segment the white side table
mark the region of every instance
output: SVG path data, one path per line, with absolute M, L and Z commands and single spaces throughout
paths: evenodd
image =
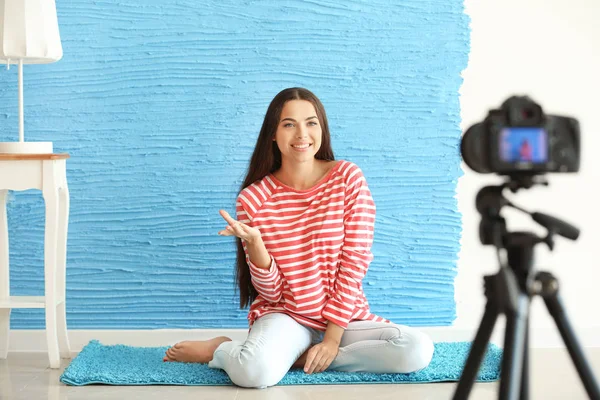
M 70 349 L 67 332 L 66 317 L 66 262 L 67 234 L 70 202 L 66 176 L 66 161 L 68 154 L 5 154 L 0 154 L 0 359 L 7 358 L 10 323 L 10 313 L 12 308 L 44 308 L 48 354 L 51 368 L 60 368 L 60 358 L 70 358 Z M 6 211 L 6 199 L 8 190 L 27 190 L 38 189 L 42 191 L 45 205 L 44 269 L 45 273 L 45 296 L 10 296 L 8 227 Z

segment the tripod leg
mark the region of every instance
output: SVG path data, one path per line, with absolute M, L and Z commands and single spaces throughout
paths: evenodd
M 525 335 L 523 351 L 522 373 L 521 384 L 521 391 L 519 400 L 528 400 L 529 390 L 529 327 L 529 319 L 526 319 L 524 323 L 525 325 L 525 331 L 524 335 Z M 529 316 L 529 309 L 527 313 Z
M 522 371 L 522 367 L 525 333 L 529 300 L 528 296 L 520 294 L 516 306 L 516 310 L 507 311 L 506 316 L 506 325 L 504 351 L 502 363 L 502 375 L 500 385 L 499 400 L 517 400 L 522 389 L 521 385 Z
M 460 379 L 457 386 L 453 399 L 456 400 L 467 399 L 480 367 L 483 357 L 486 352 L 488 343 L 494 328 L 498 315 L 498 310 L 492 300 L 488 300 L 481 323 L 479 327 Z
M 572 360 L 577 370 L 590 399 L 600 400 L 600 391 L 591 369 L 584 356 L 582 349 L 579 344 L 566 315 L 563 305 L 558 294 L 558 285 L 556 280 L 550 273 L 539 273 L 538 276 L 542 284 L 544 293 L 543 297 L 549 312 L 553 318 L 566 345 Z

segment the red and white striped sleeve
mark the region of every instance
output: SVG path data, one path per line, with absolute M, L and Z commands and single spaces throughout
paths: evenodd
M 246 244 L 242 239 L 242 243 L 246 257 L 246 261 L 249 267 L 253 286 L 262 297 L 269 302 L 274 303 L 278 303 L 281 299 L 283 291 L 283 283 L 281 273 L 272 255 L 270 253 L 271 264 L 268 269 L 259 268 L 255 264 L 251 262 L 248 253 Z M 252 221 L 250 216 L 256 212 L 258 205 L 252 204 L 252 200 L 250 200 L 246 197 L 252 197 L 256 200 L 256 196 L 249 189 L 239 194 L 236 204 L 236 212 L 237 220 L 252 227 Z
M 361 283 L 373 258 L 371 250 L 373 240 L 376 208 L 366 181 L 362 172 L 357 166 L 353 165 L 347 170 L 344 218 L 344 242 L 342 246 L 336 281 L 334 287 L 334 292 L 327 302 L 322 312 L 323 318 L 340 326 L 346 328 L 354 313 L 356 296 L 361 290 Z

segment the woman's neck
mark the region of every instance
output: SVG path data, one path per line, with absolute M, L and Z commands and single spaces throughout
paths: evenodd
M 327 162 L 315 159 L 310 161 L 301 163 L 291 163 L 283 161 L 281 168 L 274 173 L 276 178 L 286 185 L 298 190 L 305 190 L 311 188 L 325 175 L 327 168 L 326 169 Z

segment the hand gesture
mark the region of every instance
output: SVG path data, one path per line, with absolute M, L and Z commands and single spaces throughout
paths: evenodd
M 219 235 L 226 236 L 235 236 L 248 243 L 250 243 L 256 240 L 261 238 L 261 234 L 259 230 L 251 227 L 234 219 L 224 210 L 220 210 L 219 213 L 225 220 L 228 224 L 224 230 L 218 232 Z
M 339 344 L 333 340 L 324 339 L 322 342 L 312 347 L 308 352 L 304 370 L 308 374 L 316 373 L 325 371 L 338 354 Z

